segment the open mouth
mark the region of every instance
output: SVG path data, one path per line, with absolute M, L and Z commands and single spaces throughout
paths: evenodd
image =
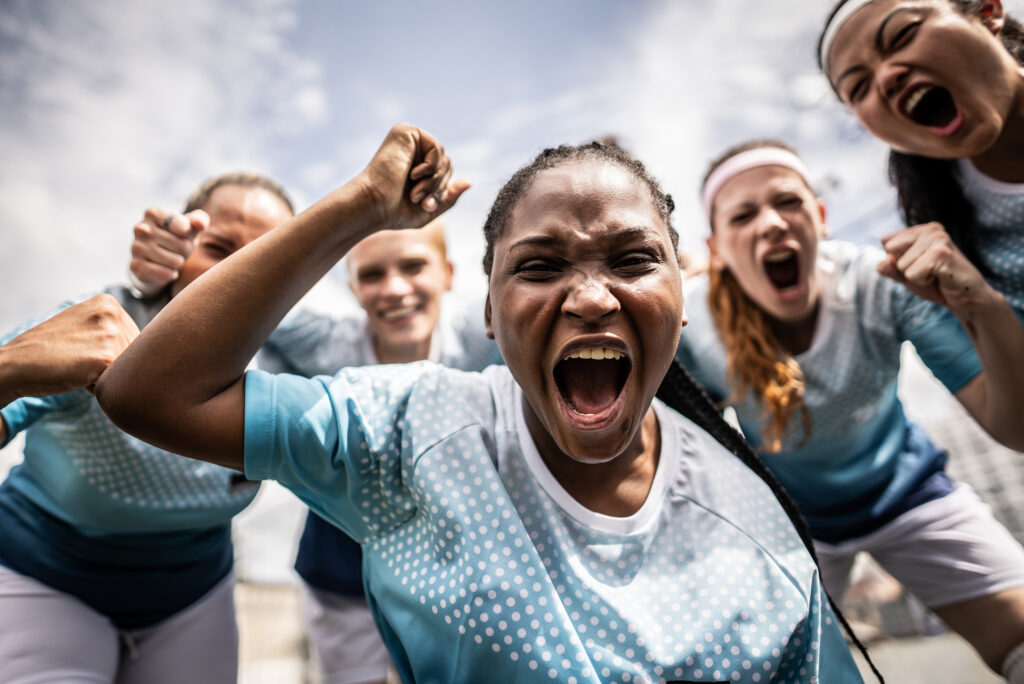
M 933 128 L 945 128 L 955 121 L 959 110 L 950 92 L 946 89 L 939 86 L 927 85 L 921 85 L 913 88 L 903 99 L 901 105 L 904 114 L 917 124 Z
M 784 292 L 797 288 L 800 281 L 800 269 L 797 254 L 794 250 L 789 249 L 771 252 L 765 255 L 763 261 L 766 274 L 773 286 L 778 290 Z
M 565 404 L 580 422 L 586 423 L 588 418 L 597 420 L 616 406 L 623 392 L 631 370 L 631 362 L 624 352 L 606 347 L 594 347 L 574 351 L 566 355 L 554 368 L 554 378 L 560 394 Z

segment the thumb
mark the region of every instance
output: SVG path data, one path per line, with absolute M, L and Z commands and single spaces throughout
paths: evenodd
M 189 222 L 189 227 L 190 231 L 188 237 L 193 239 L 200 233 L 209 228 L 210 222 L 210 217 L 203 209 L 196 209 L 185 215 Z

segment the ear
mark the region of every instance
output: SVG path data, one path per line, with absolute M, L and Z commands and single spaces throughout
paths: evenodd
M 450 261 L 446 260 L 443 266 L 443 291 L 450 291 L 452 288 L 454 269 L 454 264 Z
M 1004 29 L 1006 15 L 1001 0 L 986 0 L 982 5 L 979 11 L 980 19 L 983 25 L 994 35 L 998 35 Z
M 820 219 L 819 238 L 826 238 L 829 234 L 829 226 L 827 220 L 827 214 L 825 202 L 819 198 L 817 201 Z
M 709 254 L 709 260 L 708 265 L 709 269 L 719 271 L 724 270 L 726 266 L 722 258 L 717 249 L 714 232 L 711 235 L 707 237 L 706 242 Z
M 485 328 L 486 336 L 490 339 L 494 339 L 494 334 L 491 322 L 491 313 L 490 292 L 488 291 L 485 301 Z

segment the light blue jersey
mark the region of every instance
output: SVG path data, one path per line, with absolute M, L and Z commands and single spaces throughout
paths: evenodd
M 965 158 L 957 163 L 957 176 L 965 196 L 975 208 L 977 246 L 980 257 L 992 273 L 988 278 L 991 285 L 1004 294 L 1020 317 L 1024 317 L 1024 184 L 999 182 L 982 174 Z
M 646 502 L 636 514 L 623 518 L 600 515 L 581 506 L 556 482 L 535 448 L 522 416 L 522 393 L 505 367 L 492 367 L 478 375 L 424 363 L 342 370 L 336 377 L 303 378 L 252 371 L 246 375 L 245 464 L 249 477 L 277 479 L 322 515 L 362 543 L 370 604 L 402 678 L 407 682 L 599 682 L 616 681 L 857 682 L 861 679 L 824 596 L 815 565 L 768 486 L 711 437 L 684 418 L 656 402 L 662 445 L 658 469 Z
M 927 366 L 953 393 L 982 370 L 967 333 L 947 310 L 917 297 L 897 283 L 878 274 L 875 267 L 885 256 L 878 250 L 827 239 L 819 244 L 818 273 L 821 290 L 818 319 L 810 349 L 795 356 L 805 376 L 804 403 L 810 415 L 810 434 L 806 441 L 799 417 L 792 419 L 780 453 L 762 453 L 762 458 L 796 502 L 818 540 L 834 542 L 866 534 L 906 509 L 911 496 L 944 466 L 945 456 L 906 417 L 896 391 L 902 341 L 910 340 Z M 727 376 L 725 350 L 708 308 L 706 276 L 687 281 L 686 305 L 690 318 L 680 341 L 679 358 L 718 402 L 732 398 L 732 388 Z M 742 430 L 756 450 L 762 443 L 762 405 L 750 397 L 734 403 Z M 934 490 L 939 496 L 952 490 L 940 482 Z
M 89 393 L 81 390 L 57 396 L 19 399 L 0 409 L 10 437 L 26 430 L 24 461 L 14 467 L 0 488 L 1 564 L 77 597 L 126 628 L 146 626 L 177 612 L 204 594 L 231 570 L 230 520 L 254 498 L 259 484 L 247 481 L 240 472 L 166 452 L 129 435 L 112 424 Z M 167 302 L 135 299 L 123 286 L 109 289 L 141 329 Z M 0 340 L 4 344 L 32 324 L 28 324 Z

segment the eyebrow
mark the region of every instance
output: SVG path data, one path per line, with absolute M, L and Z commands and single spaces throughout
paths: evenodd
M 565 244 L 564 240 L 555 236 L 543 235 L 533 235 L 518 240 L 509 247 L 509 252 L 519 248 L 530 246 L 557 247 Z M 647 242 L 652 242 L 650 236 L 651 228 L 646 226 L 631 226 L 616 232 L 610 239 L 616 244 L 628 242 L 639 238 Z
M 884 53 L 884 46 L 883 42 L 885 29 L 891 19 L 900 12 L 909 11 L 907 7 L 897 7 L 884 18 L 875 34 L 874 45 L 878 54 Z M 848 68 L 837 77 L 834 88 L 838 91 L 840 84 L 846 77 L 851 75 L 855 72 L 868 69 L 865 65 L 859 64 Z

